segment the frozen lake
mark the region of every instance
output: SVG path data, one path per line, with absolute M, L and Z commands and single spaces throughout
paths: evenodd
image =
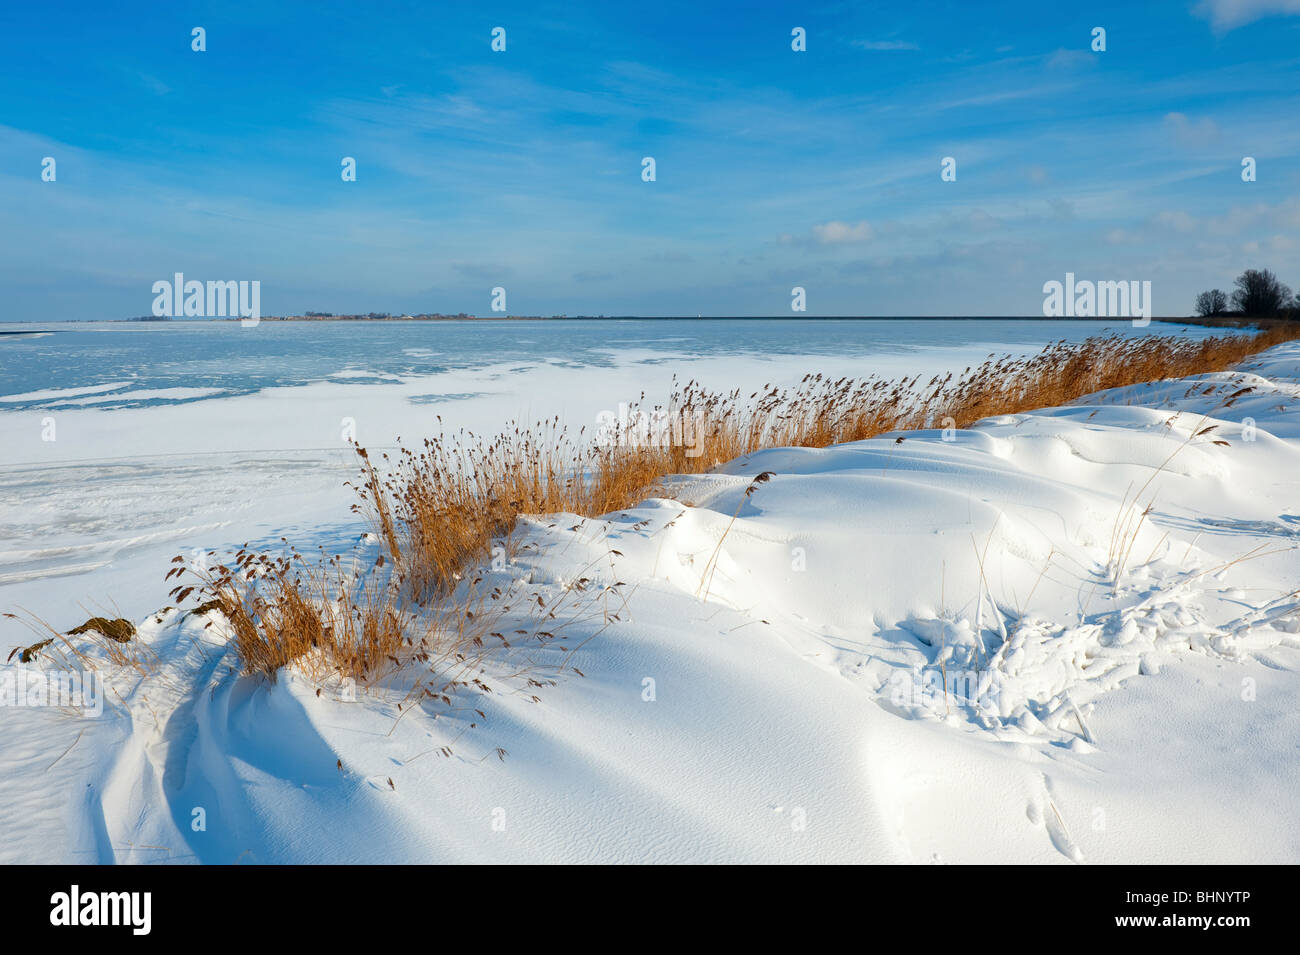
M 263 322 L 247 329 L 236 322 L 119 322 L 0 326 L 0 406 L 5 410 L 141 407 L 251 394 L 264 389 L 324 382 L 372 384 L 515 364 L 525 367 L 545 363 L 574 370 L 632 365 L 659 365 L 707 358 L 808 359 L 805 370 L 818 370 L 816 358 L 860 359 L 864 375 L 880 360 L 927 351 L 1031 350 L 1057 339 L 1078 340 L 1104 331 L 1125 334 L 1206 334 L 1202 328 L 1165 325 L 1136 329 L 1128 322 L 996 320 L 632 319 L 605 320 L 390 322 Z

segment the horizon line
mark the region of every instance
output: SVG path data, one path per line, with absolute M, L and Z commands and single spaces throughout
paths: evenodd
M 372 317 L 364 313 L 342 313 L 337 315 L 320 316 L 296 315 L 260 316 L 258 322 L 464 322 L 547 321 L 922 321 L 978 321 L 982 320 L 1063 322 L 1068 321 L 1109 323 L 1133 321 L 1133 316 L 1095 316 L 989 315 L 640 315 L 483 315 L 424 313 L 417 315 L 379 315 Z M 246 321 L 237 316 L 179 318 L 144 316 L 124 318 L 83 318 L 50 320 L 0 319 L 0 324 L 48 324 L 52 325 L 112 323 L 153 324 L 217 324 Z M 1151 317 L 1150 321 L 1212 323 L 1200 316 L 1168 315 Z M 1259 321 L 1259 317 L 1240 315 L 1214 316 L 1220 321 Z

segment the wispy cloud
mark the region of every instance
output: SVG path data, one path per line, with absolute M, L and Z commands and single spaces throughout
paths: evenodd
M 1179 146 L 1185 148 L 1202 148 L 1215 144 L 1221 136 L 1220 130 L 1215 121 L 1209 118 L 1193 120 L 1182 112 L 1170 112 L 1164 118 L 1164 125 Z
M 863 220 L 852 224 L 836 220 L 821 224 L 815 225 L 812 230 L 815 239 L 822 244 L 829 245 L 868 242 L 874 237 L 874 231 L 869 223 Z
M 138 72 L 136 75 L 141 84 L 156 94 L 162 96 L 171 92 L 171 87 L 150 73 L 144 72 Z
M 1210 20 L 1213 28 L 1219 32 L 1225 32 L 1267 17 L 1275 16 L 1300 15 L 1300 0 L 1202 0 L 1193 10 L 1201 18 Z
M 1098 54 L 1084 50 L 1059 48 L 1047 57 L 1046 64 L 1049 68 L 1058 70 L 1075 69 L 1096 65 Z
M 919 45 L 913 42 L 898 40 L 869 40 L 857 39 L 852 41 L 853 46 L 870 51 L 920 51 Z

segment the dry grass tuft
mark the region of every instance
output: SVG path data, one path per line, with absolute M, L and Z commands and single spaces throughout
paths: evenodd
M 101 616 L 96 616 L 90 618 L 84 623 L 68 631 L 69 636 L 86 634 L 95 632 L 120 643 L 124 643 L 130 640 L 136 633 L 136 628 L 130 621 L 124 618 L 109 619 Z
M 118 668 L 129 669 L 143 675 L 152 670 L 157 659 L 151 649 L 135 640 L 136 628 L 126 618 L 116 617 L 92 616 L 84 623 L 65 632 L 59 630 L 42 618 L 30 612 L 20 614 L 4 613 L 5 618 L 15 620 L 38 637 L 31 645 L 14 647 L 5 659 L 6 664 L 16 658 L 21 664 L 40 664 L 65 670 L 92 671 L 106 663 Z M 83 638 L 74 642 L 73 637 Z
M 293 664 L 320 684 L 374 687 L 404 671 L 415 680 L 402 680 L 402 714 L 413 705 L 452 707 L 456 692 L 469 688 L 489 694 L 487 662 L 498 659 L 492 678 L 523 688 L 537 702 L 533 689 L 554 685 L 554 678 L 567 670 L 574 649 L 559 643 L 564 630 L 578 621 L 600 621 L 596 634 L 620 618 L 607 598 L 621 598 L 622 583 L 599 587 L 588 575 L 551 589 L 514 578 L 494 584 L 479 574 L 432 602 L 411 600 L 397 575 L 390 574 L 382 554 L 368 568 L 322 553 L 310 560 L 294 549 L 278 557 L 243 547 L 230 562 L 207 569 L 175 557 L 167 578 L 190 578 L 170 591 L 179 606 L 188 600 L 198 604 L 193 613 L 212 614 L 204 629 L 223 621 L 246 671 L 274 681 L 280 669 Z

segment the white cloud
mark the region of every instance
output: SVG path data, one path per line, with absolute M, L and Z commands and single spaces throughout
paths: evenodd
M 1195 217 L 1182 210 L 1166 210 L 1156 213 L 1147 220 L 1151 226 L 1184 234 L 1223 235 L 1251 235 L 1274 229 L 1290 229 L 1300 224 L 1300 197 L 1292 196 L 1277 204 L 1259 203 L 1247 205 L 1235 205 L 1216 215 Z
M 1196 219 L 1184 211 L 1163 211 L 1154 216 L 1154 221 L 1161 226 L 1172 229 L 1177 232 L 1188 233 L 1195 231 L 1197 227 Z
M 869 223 L 865 221 L 859 221 L 856 225 L 837 220 L 823 224 L 815 225 L 813 231 L 815 237 L 821 244 L 843 244 L 863 242 L 869 241 L 874 235 L 874 231 Z
M 1217 140 L 1221 133 L 1216 123 L 1208 117 L 1195 122 L 1181 112 L 1169 112 L 1164 118 L 1165 127 L 1172 134 L 1175 141 L 1180 147 L 1189 148 L 1204 146 Z
M 1227 31 L 1269 16 L 1282 15 L 1300 15 L 1300 0 L 1203 0 L 1193 9 L 1196 15 L 1210 20 L 1214 31 Z
M 1276 222 L 1283 227 L 1300 227 L 1300 197 L 1293 196 L 1282 203 L 1276 210 Z
M 1094 65 L 1098 54 L 1076 49 L 1059 48 L 1047 57 L 1046 66 L 1051 69 L 1071 69 Z

